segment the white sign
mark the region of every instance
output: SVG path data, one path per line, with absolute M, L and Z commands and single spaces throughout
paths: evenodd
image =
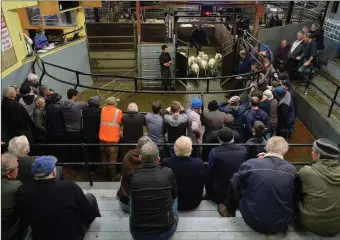
M 324 34 L 325 36 L 334 40 L 340 42 L 340 21 L 334 19 L 328 18 L 326 18 L 324 24 L 323 23 Z
M 1 44 L 2 48 L 2 52 L 4 52 L 13 47 L 13 46 L 10 35 L 9 30 L 8 30 L 6 22 L 3 16 L 1 18 L 1 38 L 2 42 Z

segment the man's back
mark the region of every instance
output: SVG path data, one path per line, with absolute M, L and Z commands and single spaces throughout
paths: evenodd
M 187 135 L 188 117 L 185 113 L 182 113 L 176 116 L 174 115 L 165 115 L 164 118 L 166 130 L 168 134 L 168 141 L 169 143 L 173 143 L 181 136 L 185 136 Z
M 51 103 L 46 107 L 46 111 L 47 125 L 48 134 L 54 136 L 54 135 L 59 136 L 64 134 L 65 130 L 65 124 L 62 109 L 61 105 L 57 103 Z
M 100 116 L 101 118 L 101 108 L 89 106 L 84 108 L 82 112 L 83 118 L 83 134 L 85 139 L 92 140 L 98 140 L 99 138 Z
M 55 179 L 46 179 L 28 183 L 23 186 L 20 192 L 19 209 L 21 217 L 28 222 L 32 229 L 32 235 L 34 240 L 43 240 L 47 239 L 54 240 L 58 240 L 63 239 L 68 240 L 83 239 L 85 232 L 85 226 L 94 220 L 96 214 L 94 209 L 86 198 L 79 186 L 72 182 L 66 181 L 59 181 Z
M 165 128 L 164 127 L 164 120 L 162 116 L 153 114 L 152 113 L 148 113 L 145 117 L 145 121 L 148 131 L 148 138 L 149 136 L 151 140 L 157 144 L 158 143 L 164 143 Z
M 172 209 L 173 199 L 177 198 L 177 186 L 175 177 L 171 169 L 167 168 L 163 168 L 155 162 L 143 162 L 140 168 L 138 168 L 132 173 L 127 176 L 128 188 L 128 192 L 130 193 L 131 205 L 131 209 L 130 226 L 131 230 L 141 233 L 148 234 L 156 234 L 166 232 L 173 226 L 174 220 L 172 213 Z
M 204 112 L 202 118 L 202 123 L 205 127 L 205 133 L 203 133 L 207 136 L 211 134 L 212 134 L 212 132 L 219 129 L 223 127 L 223 120 L 226 114 L 217 110 L 217 111 Z
M 123 131 L 123 136 L 124 142 L 130 142 L 134 143 L 138 141 L 138 139 L 142 137 L 143 135 L 143 127 L 145 124 L 145 118 L 143 114 L 136 112 L 129 112 L 124 114 L 123 115 L 122 119 Z
M 173 172 L 175 176 L 178 187 L 178 208 L 182 210 L 189 210 L 194 208 L 198 206 L 201 201 L 203 192 L 205 167 L 203 162 L 201 159 L 188 157 L 177 157 L 162 159 L 162 166 L 170 168 Z M 190 169 L 190 171 L 187 170 Z
M 251 159 L 242 164 L 237 173 L 233 175 L 232 183 L 234 187 L 236 181 L 240 187 L 241 200 L 240 201 L 240 208 L 242 215 L 246 222 L 254 228 L 259 229 L 266 230 L 266 232 L 272 232 L 285 231 L 288 226 L 292 221 L 295 213 L 294 208 L 295 186 L 296 170 L 294 166 L 286 161 L 274 156 L 270 156 L 268 155 L 261 159 Z
M 81 124 L 82 112 L 81 114 L 82 108 L 83 108 L 87 105 L 86 103 L 78 102 L 72 100 L 68 100 L 62 103 L 62 109 L 65 122 L 65 127 L 67 132 L 80 132 L 81 130 Z

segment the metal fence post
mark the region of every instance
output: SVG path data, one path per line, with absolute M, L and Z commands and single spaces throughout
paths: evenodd
M 77 70 L 76 74 L 77 86 L 74 87 L 75 91 L 76 90 L 80 83 L 79 82 L 79 73 Z
M 134 78 L 135 92 L 137 92 L 138 87 L 137 80 L 138 79 Z
M 332 112 L 332 110 L 334 106 L 337 96 L 339 92 L 340 86 L 338 86 L 335 93 L 330 107 L 327 117 L 329 118 Z
M 209 93 L 209 91 L 210 79 L 208 77 L 207 82 L 206 93 Z
M 85 162 L 85 168 L 87 172 L 90 185 L 91 186 L 93 186 L 93 182 L 90 170 L 90 168 L 88 156 L 88 149 L 84 147 L 87 146 L 83 143 L 81 143 L 82 149 L 83 154 Z

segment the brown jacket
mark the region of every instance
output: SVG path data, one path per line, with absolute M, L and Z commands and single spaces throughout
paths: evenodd
M 127 196 L 128 196 L 126 190 L 126 181 L 125 181 L 127 174 L 135 169 L 140 166 L 141 162 L 141 160 L 139 160 L 140 150 L 139 148 L 135 148 L 137 149 L 129 150 L 128 152 L 125 156 L 122 163 L 122 177 L 121 184 L 120 188 L 117 193 L 118 197 Z

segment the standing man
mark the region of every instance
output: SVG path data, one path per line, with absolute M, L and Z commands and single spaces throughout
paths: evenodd
M 294 79 L 294 75 L 295 75 L 298 62 L 301 58 L 300 56 L 303 52 L 305 45 L 303 39 L 304 41 L 304 33 L 301 31 L 300 30 L 297 34 L 297 40 L 293 43 L 291 48 L 288 52 L 287 58 L 285 62 L 284 61 L 285 68 L 288 72 L 289 76 L 290 79 Z
M 280 47 L 277 49 L 274 55 L 274 67 L 277 68 L 283 68 L 283 64 L 286 60 L 288 56 L 288 53 L 290 49 L 290 45 L 287 45 L 287 40 L 282 40 L 281 43 Z
M 164 168 L 159 165 L 159 152 L 157 146 L 153 142 L 149 142 L 144 144 L 140 151 L 140 158 L 142 162 L 139 168 L 138 168 L 127 176 L 127 191 L 130 196 L 131 215 L 130 218 L 130 232 L 135 240 L 154 239 L 168 239 L 173 235 L 177 228 L 178 218 L 178 213 L 177 209 L 178 203 L 178 190 L 175 176 L 172 170 L 168 168 Z
M 162 83 L 164 91 L 168 91 L 171 85 L 171 80 L 166 80 L 169 78 L 171 78 L 170 66 L 172 62 L 171 59 L 170 55 L 168 52 L 168 47 L 165 45 L 163 45 L 162 48 L 162 52 L 159 58 L 161 69 L 161 70 Z
M 47 132 L 46 119 L 46 115 L 45 104 L 46 106 L 45 99 L 42 97 L 38 96 L 36 99 L 36 107 L 33 114 L 34 121 L 35 127 L 36 142 L 41 142 L 43 143 L 47 141 Z
M 190 44 L 194 46 L 196 48 L 196 52 L 198 56 L 198 52 L 201 51 L 203 42 L 206 41 L 207 41 L 210 46 L 210 41 L 208 37 L 207 37 L 205 32 L 203 29 L 201 24 L 198 24 L 196 29 L 194 30 L 193 31 L 190 37 L 190 41 L 189 39 Z
M 100 142 L 104 144 L 118 143 L 120 139 L 120 126 L 122 123 L 122 111 L 116 107 L 119 100 L 114 97 L 109 97 L 107 100 L 107 106 L 102 108 L 99 135 Z M 101 146 L 101 162 L 107 162 L 116 163 L 118 155 L 118 146 Z M 121 175 L 117 174 L 115 165 L 108 165 L 108 174 L 109 180 L 117 180 Z M 107 169 L 104 165 L 103 170 Z M 105 171 L 102 172 L 105 173 Z

